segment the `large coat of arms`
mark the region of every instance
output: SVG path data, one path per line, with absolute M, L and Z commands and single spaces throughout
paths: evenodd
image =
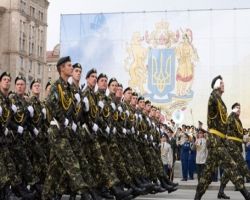
M 144 37 L 139 32 L 135 32 L 132 37 L 130 45 L 126 44 L 126 50 L 127 56 L 124 63 L 125 71 L 129 72 L 130 78 L 128 84 L 131 88 L 151 101 L 155 105 L 161 108 L 166 120 L 170 119 L 174 110 L 178 109 L 185 110 L 188 103 L 192 100 L 194 93 L 192 89 L 194 78 L 194 63 L 200 61 L 196 50 L 193 45 L 193 35 L 191 29 L 184 29 L 184 32 L 181 28 L 175 32 L 169 30 L 169 23 L 162 21 L 155 24 L 155 29 L 150 33 L 146 30 Z

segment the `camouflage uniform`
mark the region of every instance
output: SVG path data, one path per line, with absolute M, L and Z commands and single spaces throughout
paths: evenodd
M 242 151 L 243 133 L 243 129 L 241 121 L 236 115 L 233 111 L 229 116 L 228 119 L 228 123 L 227 134 L 228 138 L 227 149 L 229 153 L 233 159 L 237 164 L 238 169 L 242 176 L 246 176 L 249 180 L 250 178 L 250 172 L 248 168 L 247 164 L 243 157 L 241 153 Z M 229 182 L 230 178 L 226 173 L 223 173 L 221 181 L 221 184 L 225 187 L 228 182 Z
M 30 122 L 33 125 L 38 129 L 39 133 L 37 136 L 35 136 L 27 137 L 26 143 L 29 151 L 29 157 L 31 161 L 34 168 L 35 173 L 37 174 L 40 179 L 41 182 L 44 182 L 48 166 L 47 162 L 47 158 L 43 150 L 43 149 L 38 141 L 44 141 L 46 137 L 44 133 L 41 130 L 41 126 L 42 128 L 43 121 L 46 116 L 43 116 L 42 109 L 44 108 L 38 98 L 34 96 L 33 96 L 29 99 L 29 103 L 34 109 L 34 115 Z
M 89 103 L 89 110 L 85 113 L 83 115 L 83 119 L 82 123 L 86 123 L 86 128 L 89 130 L 86 130 L 89 135 L 89 141 L 85 146 L 85 151 L 87 155 L 88 160 L 92 166 L 92 174 L 97 182 L 97 186 L 100 187 L 104 186 L 107 188 L 109 188 L 118 183 L 119 183 L 119 181 L 115 174 L 111 171 L 108 171 L 107 165 L 106 161 L 102 152 L 101 146 L 98 140 L 99 140 L 98 137 L 103 135 L 102 130 L 98 129 L 96 134 L 92 131 L 92 127 L 94 126 L 94 122 L 96 122 L 95 124 L 98 124 L 98 118 L 99 110 L 97 106 L 96 97 L 94 93 L 90 87 L 86 87 L 84 91 L 82 93 L 82 98 L 87 98 Z
M 29 158 L 28 159 L 27 153 L 25 148 L 26 144 L 26 140 L 31 136 L 29 132 L 29 131 L 33 131 L 35 127 L 31 125 L 30 127 L 26 124 L 25 124 L 29 117 L 29 114 L 27 110 L 28 105 L 25 99 L 16 94 L 11 98 L 12 104 L 13 104 L 17 107 L 17 111 L 14 116 L 14 120 L 15 124 L 11 125 L 14 127 L 12 129 L 14 134 L 15 140 L 15 141 L 11 143 L 10 148 L 11 153 L 13 160 L 17 166 L 20 173 L 20 177 L 22 177 L 29 185 L 33 185 L 38 182 L 39 182 L 39 178 L 35 175 L 34 169 Z M 18 127 L 16 125 L 23 126 L 24 129 L 22 134 L 20 135 L 17 131 Z
M 82 194 L 83 192 L 88 186 L 83 180 L 80 169 L 79 163 L 73 151 L 70 143 L 71 137 L 71 127 L 65 126 L 66 116 L 67 111 L 73 106 L 73 95 L 70 88 L 70 85 L 66 82 L 60 77 L 52 86 L 46 102 L 46 106 L 48 107 L 50 115 L 53 120 L 49 129 L 49 140 L 51 145 L 50 160 L 44 188 L 42 195 L 44 200 L 50 198 L 51 192 L 54 188 L 55 189 L 63 172 L 66 171 L 69 177 L 72 191 L 77 194 Z M 70 125 L 72 124 L 72 119 L 67 115 Z M 56 175 L 52 174 L 56 171 Z
M 219 95 L 219 89 L 215 89 L 211 94 L 208 103 L 208 111 L 207 120 L 209 131 L 207 143 L 208 151 L 209 152 L 204 170 L 200 178 L 200 180 L 197 186 L 195 199 L 200 199 L 205 192 L 211 182 L 214 175 L 219 166 L 223 167 L 224 172 L 230 176 L 231 181 L 235 184 L 236 188 L 240 190 L 244 188 L 244 181 L 237 168 L 237 165 L 228 152 L 225 146 L 225 133 L 227 133 L 227 110 L 226 106 Z

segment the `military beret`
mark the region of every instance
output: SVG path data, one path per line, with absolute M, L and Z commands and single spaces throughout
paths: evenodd
M 40 83 L 40 80 L 39 79 L 35 79 L 31 82 L 30 86 L 30 90 L 31 89 L 34 83 Z
M 80 63 L 75 63 L 73 66 L 73 68 L 78 68 L 82 69 L 82 67 Z
M 200 121 L 198 121 L 199 126 L 200 125 L 202 125 L 204 124 Z
M 172 134 L 173 132 L 173 131 L 171 127 L 168 127 L 167 130 L 169 130 Z
M 29 93 L 25 92 L 24 91 L 24 96 L 28 96 L 29 98 Z
M 26 78 L 24 76 L 20 75 L 18 75 L 15 80 L 15 85 L 18 80 L 23 80 L 26 84 Z
M 122 87 L 124 86 L 120 83 L 118 83 L 118 87 L 124 88 Z
M 108 83 L 108 86 L 110 86 L 110 84 L 114 81 L 118 82 L 117 81 L 117 79 L 113 77 L 113 78 L 110 79 Z
M 108 79 L 107 75 L 103 73 L 102 73 L 98 76 L 97 81 L 98 82 L 101 78 L 105 78 Z
M 142 96 L 140 96 L 137 101 L 140 102 L 138 101 L 144 100 L 146 99 Z
M 62 57 L 58 60 L 57 65 L 57 67 L 64 63 L 69 62 L 71 62 L 71 60 L 70 56 L 65 56 L 67 57 Z
M 168 138 L 168 135 L 164 132 L 163 131 L 162 137 L 164 137 Z
M 124 95 L 126 93 L 124 92 L 131 91 L 132 91 L 132 88 L 131 87 L 127 87 L 123 92 Z
M 218 79 L 222 80 L 223 78 L 222 79 L 221 75 L 216 76 L 214 79 L 213 79 L 211 84 L 211 88 L 214 89 L 214 85 Z
M 11 76 L 9 72 L 8 71 L 4 72 L 3 72 L 0 77 L 0 82 L 4 76 L 8 76 L 10 79 L 11 81 Z
M 236 106 L 240 106 L 241 105 L 237 102 L 232 105 L 232 111 Z
M 87 78 L 89 78 L 91 74 L 96 73 L 97 73 L 97 70 L 94 68 L 93 68 L 87 72 L 86 77 Z
M 145 101 L 145 105 L 150 104 L 151 104 L 151 101 L 147 100 Z
M 45 87 L 45 91 L 47 88 L 47 87 L 51 85 L 53 83 L 50 81 L 48 81 Z
M 15 92 L 16 91 L 12 90 L 8 92 L 8 96 L 12 94 L 15 94 Z
M 136 92 L 132 92 L 132 96 L 138 96 L 138 93 Z

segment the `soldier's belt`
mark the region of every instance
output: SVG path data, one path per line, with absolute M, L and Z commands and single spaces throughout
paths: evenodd
M 238 138 L 236 137 L 228 136 L 227 139 L 237 141 L 241 143 L 243 142 L 243 139 Z
M 222 138 L 225 138 L 226 137 L 225 134 L 222 133 L 214 129 L 210 129 L 209 132 L 210 133 L 214 134 Z

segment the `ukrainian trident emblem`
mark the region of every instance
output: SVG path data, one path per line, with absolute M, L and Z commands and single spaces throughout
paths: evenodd
M 152 49 L 154 50 L 150 50 L 149 54 L 148 67 L 148 88 L 156 95 L 160 97 L 164 96 L 173 90 L 174 88 L 175 67 L 175 53 L 173 49 Z

